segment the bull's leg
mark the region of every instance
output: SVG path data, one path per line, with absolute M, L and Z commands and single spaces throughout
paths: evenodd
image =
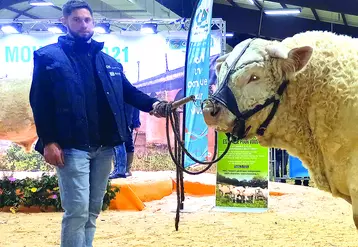
M 353 154 L 350 161 L 347 165 L 347 185 L 349 192 L 350 199 L 343 197 L 345 196 L 339 195 L 348 202 L 352 201 L 351 202 L 352 206 L 353 220 L 355 224 L 357 231 L 358 229 L 358 178 L 357 180 L 358 173 L 358 169 L 357 171 L 358 165 L 358 158 L 356 154 Z
M 350 196 L 352 207 L 353 214 L 353 218 L 355 225 L 358 231 L 358 188 L 357 171 L 352 171 L 348 173 L 348 185 Z
M 350 191 L 351 200 L 352 204 L 353 218 L 355 225 L 358 231 L 358 181 L 354 181 L 354 183 L 352 179 L 350 179 L 349 189 Z
M 339 196 L 350 204 L 352 204 L 352 200 L 351 197 L 343 195 Z
M 357 189 L 355 192 L 356 194 L 351 196 L 352 200 L 352 204 L 353 216 L 353 220 L 358 231 L 358 196 L 357 191 L 358 193 Z M 353 192 L 352 190 L 351 194 Z

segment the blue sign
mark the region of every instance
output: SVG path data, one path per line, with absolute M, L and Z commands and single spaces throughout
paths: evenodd
M 302 165 L 301 159 L 300 161 L 298 158 L 291 156 L 289 156 L 289 174 L 290 178 L 306 177 L 310 177 L 309 176 L 308 170 Z
M 194 95 L 196 99 L 200 102 L 204 99 L 208 98 L 209 84 L 210 55 L 211 39 L 211 25 L 213 0 L 201 0 L 198 4 L 192 23 L 188 39 L 187 58 L 186 75 L 185 96 Z M 185 129 L 184 144 L 189 153 L 195 158 L 200 161 L 206 161 L 208 154 L 208 128 L 205 123 L 200 104 L 191 102 L 186 105 L 185 118 Z M 186 155 L 184 157 L 184 167 L 188 167 L 196 163 Z

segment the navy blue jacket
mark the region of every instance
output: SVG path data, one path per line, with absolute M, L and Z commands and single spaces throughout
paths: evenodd
M 128 104 L 125 105 L 126 118 L 129 119 L 130 122 L 129 125 L 132 130 L 135 128 L 139 128 L 141 125 L 140 119 L 139 116 L 139 110 Z
M 77 140 L 83 140 L 84 144 L 89 141 L 88 132 L 88 125 L 86 121 L 85 93 L 82 86 L 83 82 L 80 73 L 76 65 L 67 57 L 66 52 L 75 52 L 72 47 L 65 42 L 64 36 L 60 36 L 57 43 L 45 46 L 34 52 L 34 65 L 33 78 L 30 93 L 30 102 L 32 109 L 39 140 L 35 149 L 41 153 L 43 152 L 43 146 L 51 142 L 56 142 L 63 148 L 73 148 Z M 121 65 L 113 58 L 101 51 L 103 47 L 103 43 L 92 41 L 99 51 L 96 53 L 95 64 L 97 75 L 101 82 L 109 104 L 115 119 L 121 141 L 126 141 L 130 133 L 128 128 L 132 120 L 126 118 L 125 109 L 125 103 L 132 105 L 142 111 L 147 112 L 152 111 L 152 104 L 158 100 L 151 97 L 132 86 L 123 73 Z

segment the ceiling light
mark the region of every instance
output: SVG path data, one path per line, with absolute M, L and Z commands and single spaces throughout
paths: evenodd
M 49 25 L 47 29 L 47 31 L 57 34 L 67 33 L 67 28 L 61 23 L 56 23 Z
M 14 24 L 2 25 L 1 28 L 2 32 L 3 32 L 7 34 L 13 34 L 20 33 L 21 31 L 21 29 L 22 25 L 18 23 L 12 23 Z
M 49 31 L 53 33 L 60 34 L 58 33 L 63 33 L 63 32 L 60 28 L 56 27 L 49 27 L 48 30 Z
M 4 25 L 6 26 L 2 26 L 1 29 L 4 33 L 9 33 L 7 34 L 14 33 L 19 33 L 17 29 L 10 25 Z
M 106 33 L 106 30 L 102 27 L 95 27 L 94 30 L 96 33 L 101 33 L 102 34 Z
M 155 23 L 146 23 L 142 25 L 141 28 L 141 33 L 148 34 L 152 34 L 157 33 L 157 24 Z
M 232 33 L 226 33 L 226 37 L 233 37 L 235 35 Z
M 51 2 L 50 2 L 43 0 L 30 0 L 29 3 L 32 6 L 52 6 L 55 5 Z
M 293 14 L 297 14 L 301 13 L 301 8 L 286 8 L 282 9 L 265 9 L 264 12 L 265 14 L 270 15 L 282 15 Z
M 99 23 L 99 25 L 98 23 L 94 29 L 94 32 L 101 34 L 110 33 L 110 24 L 108 23 Z

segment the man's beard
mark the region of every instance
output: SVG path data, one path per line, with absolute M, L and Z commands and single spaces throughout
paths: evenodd
M 81 42 L 85 42 L 89 41 L 92 37 L 94 33 L 93 31 L 85 36 L 81 36 L 77 33 L 72 31 L 72 30 L 68 28 L 68 31 L 71 36 L 77 41 Z

